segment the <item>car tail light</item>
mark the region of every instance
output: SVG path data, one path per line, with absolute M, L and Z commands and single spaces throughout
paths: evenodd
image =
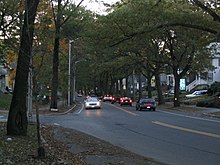
M 153 104 L 151 103 L 147 103 L 143 105 L 147 106 L 153 106 Z
M 129 101 L 132 102 L 132 100 Z

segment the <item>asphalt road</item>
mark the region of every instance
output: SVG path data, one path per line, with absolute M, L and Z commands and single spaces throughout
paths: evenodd
M 119 106 L 118 104 L 102 103 L 102 110 L 85 110 L 83 106 L 79 106 L 77 111 L 64 115 L 51 115 L 41 116 L 41 122 L 51 124 L 58 124 L 64 127 L 75 129 L 99 138 L 143 156 L 154 159 L 163 163 L 172 164 L 184 165 L 188 164 L 193 165 L 208 165 L 206 164 L 214 165 L 218 165 L 220 161 L 220 119 L 204 118 L 189 116 L 182 114 L 168 112 L 158 108 L 156 111 L 136 111 L 134 106 Z

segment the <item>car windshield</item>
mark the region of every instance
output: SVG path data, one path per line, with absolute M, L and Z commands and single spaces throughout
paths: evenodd
M 140 103 L 153 103 L 155 101 L 152 99 L 144 99 L 140 100 Z
M 96 98 L 89 98 L 88 97 L 87 102 L 97 102 L 99 100 Z

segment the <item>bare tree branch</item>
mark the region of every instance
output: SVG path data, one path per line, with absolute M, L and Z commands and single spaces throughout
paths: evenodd
M 219 36 L 219 35 L 218 31 L 211 29 L 210 28 L 199 25 L 196 25 L 184 23 L 169 23 L 165 24 L 159 25 L 158 26 L 151 28 L 145 31 L 137 32 L 133 33 L 129 35 L 124 36 L 124 37 L 115 43 L 109 46 L 111 47 L 115 46 L 125 41 L 129 40 L 135 36 L 140 35 L 154 31 L 155 29 L 159 29 L 167 27 L 171 27 L 180 26 L 184 27 L 189 28 L 195 29 L 203 31 L 216 35 L 218 38 Z
M 214 21 L 216 21 L 220 22 L 220 16 L 215 12 L 206 6 L 201 2 L 198 0 L 190 0 L 204 11 L 206 12 L 213 17 Z

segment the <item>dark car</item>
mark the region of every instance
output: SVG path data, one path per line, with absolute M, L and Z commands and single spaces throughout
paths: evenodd
M 140 111 L 144 109 L 147 110 L 151 110 L 155 111 L 156 109 L 156 101 L 154 99 L 150 98 L 143 98 L 139 100 L 136 105 L 136 110 L 139 110 Z
M 119 101 L 119 103 L 121 106 L 124 105 L 128 105 L 132 106 L 132 99 L 126 96 L 125 97 L 121 97 Z
M 116 102 L 118 102 L 118 104 L 121 97 L 120 95 L 115 95 L 117 96 L 113 96 L 112 99 L 111 103 L 114 104 Z

